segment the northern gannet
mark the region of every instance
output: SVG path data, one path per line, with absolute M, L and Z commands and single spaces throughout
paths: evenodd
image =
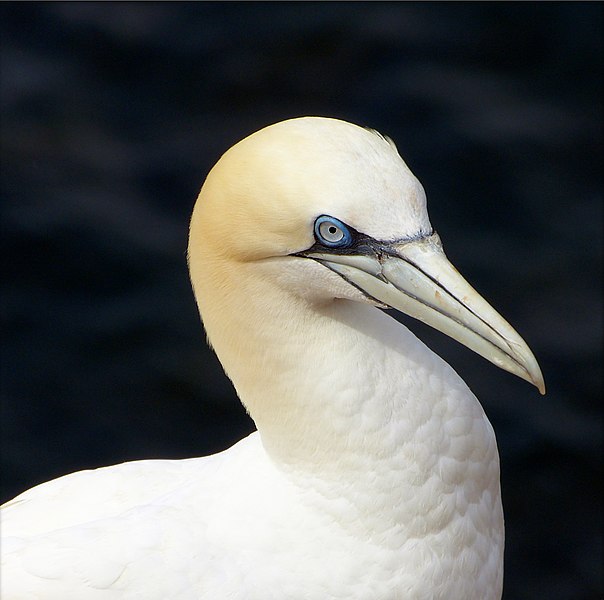
M 533 383 L 544 393 L 543 378 L 532 352 L 510 325 L 476 293 L 448 261 L 429 221 L 424 190 L 398 154 L 393 141 L 375 132 L 336 119 L 310 117 L 287 120 L 260 130 L 229 149 L 209 173 L 195 206 L 190 227 L 189 262 L 193 287 L 207 336 L 259 430 L 219 455 L 183 460 L 145 460 L 74 473 L 30 489 L 2 508 L 2 600 L 171 599 L 175 600 L 394 599 L 490 600 L 501 597 L 504 533 L 495 433 L 476 398 L 452 368 L 382 309 L 393 308 L 432 325 L 501 367 Z

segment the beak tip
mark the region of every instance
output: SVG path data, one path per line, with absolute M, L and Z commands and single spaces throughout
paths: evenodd
M 540 370 L 535 374 L 531 374 L 531 382 L 538 390 L 541 395 L 546 395 L 546 389 L 544 379 Z

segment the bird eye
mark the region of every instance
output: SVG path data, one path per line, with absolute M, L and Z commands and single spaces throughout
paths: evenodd
M 314 229 L 317 240 L 322 244 L 329 247 L 336 248 L 346 247 L 352 245 L 352 236 L 346 225 L 333 217 L 324 215 L 317 218 L 315 222 Z

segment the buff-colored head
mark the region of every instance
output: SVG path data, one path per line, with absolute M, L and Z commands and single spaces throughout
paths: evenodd
M 313 244 L 313 222 L 320 214 L 332 214 L 356 229 L 378 238 L 391 240 L 417 236 L 431 231 L 423 188 L 399 155 L 393 143 L 376 132 L 339 120 L 316 117 L 306 117 L 281 122 L 258 131 L 238 143 L 226 152 L 208 175 L 193 215 L 192 232 L 202 227 L 204 240 L 212 244 L 215 251 L 240 261 L 286 255 L 304 250 Z
M 525 342 L 503 318 L 471 288 L 447 260 L 429 222 L 423 188 L 401 158 L 392 142 L 374 131 L 334 119 L 311 117 L 283 121 L 254 133 L 228 150 L 209 174 L 198 199 L 191 222 L 189 257 L 192 280 L 205 327 L 223 363 L 230 352 L 228 371 L 233 371 L 244 357 L 238 355 L 246 309 L 256 325 L 270 331 L 282 318 L 299 318 L 301 328 L 308 319 L 295 309 L 296 300 L 306 294 L 310 306 L 342 299 L 366 302 L 395 308 L 429 324 L 465 344 L 495 364 L 531 382 L 544 391 L 543 381 L 537 362 Z

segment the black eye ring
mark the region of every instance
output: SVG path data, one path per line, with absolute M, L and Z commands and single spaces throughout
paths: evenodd
M 332 248 L 341 248 L 350 246 L 352 243 L 352 236 L 347 226 L 339 220 L 333 217 L 326 215 L 322 215 L 317 218 L 314 225 L 314 231 L 317 241 L 323 245 Z

